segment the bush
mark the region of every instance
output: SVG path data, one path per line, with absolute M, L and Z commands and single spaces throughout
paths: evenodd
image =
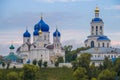
M 47 66 L 47 62 L 46 60 L 43 64 L 46 69 Z

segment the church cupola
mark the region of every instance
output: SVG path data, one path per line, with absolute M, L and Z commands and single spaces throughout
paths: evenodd
M 13 53 L 15 48 L 12 43 L 11 46 L 8 48 L 10 49 L 10 53 Z
M 99 16 L 99 9 L 100 8 L 96 7 L 95 12 L 95 17 L 98 18 Z
M 43 21 L 43 17 L 41 15 L 41 20 L 34 26 L 34 30 L 38 29 L 39 32 L 40 28 L 43 32 L 49 32 L 49 26 Z
M 57 28 L 56 30 L 53 34 L 54 37 L 60 37 L 61 35 L 59 31 L 58 30 Z
M 100 11 L 98 7 L 96 7 L 95 11 L 94 9 L 95 13 L 95 18 L 92 19 L 91 26 L 91 35 L 98 35 L 96 36 L 100 35 L 103 35 L 103 28 L 104 24 L 101 18 L 99 18 L 99 13 Z
M 26 28 L 26 31 L 23 35 L 23 37 L 31 37 L 31 35 Z
M 57 28 L 56 30 L 53 34 L 53 38 L 54 48 L 58 49 L 61 48 L 61 44 L 60 39 L 61 35 L 59 31 L 58 30 Z
M 31 34 L 29 33 L 27 29 L 26 30 L 26 31 L 23 35 L 23 43 L 30 43 Z

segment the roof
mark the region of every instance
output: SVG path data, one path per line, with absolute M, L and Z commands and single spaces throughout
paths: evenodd
M 92 22 L 101 22 L 103 20 L 100 18 L 94 18 L 93 17 Z
M 98 54 L 102 54 L 115 53 L 120 54 L 120 49 L 118 48 L 111 48 L 101 47 L 99 48 L 92 48 L 82 51 L 79 52 L 81 53 L 85 53 L 96 54 L 100 53 Z
M 57 28 L 56 30 L 53 34 L 54 37 L 60 37 L 61 35 L 59 31 L 58 30 Z
M 9 60 L 14 61 L 22 59 L 16 55 L 12 52 L 7 56 L 3 58 L 5 59 L 3 60 Z
M 35 31 L 37 28 L 38 32 L 41 28 L 42 32 L 49 32 L 49 26 L 44 22 L 42 18 L 41 19 L 34 27 L 34 29 Z
M 101 36 L 96 39 L 99 41 L 110 41 L 110 39 L 106 36 Z
M 54 49 L 54 45 L 53 44 L 51 45 L 46 46 L 47 49 Z
M 30 37 L 31 36 L 29 32 L 28 31 L 27 29 L 26 31 L 23 35 L 23 37 Z

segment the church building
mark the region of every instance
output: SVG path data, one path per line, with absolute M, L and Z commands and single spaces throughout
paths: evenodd
M 32 63 L 33 60 L 42 60 L 43 62 L 46 61 L 48 62 L 48 64 L 54 63 L 57 59 L 59 57 L 63 57 L 64 60 L 65 56 L 65 52 L 62 46 L 61 41 L 61 34 L 57 28 L 53 34 L 53 43 L 50 42 L 50 34 L 49 29 L 50 29 L 49 25 L 44 22 L 43 17 L 41 17 L 41 19 L 36 25 L 35 23 L 33 34 L 33 40 L 31 43 L 31 35 L 27 29 L 23 35 L 23 43 L 17 50 L 18 55 L 21 57 L 22 57 L 24 63 L 27 63 L 25 62 L 30 61 Z
M 90 53 L 92 55 L 91 59 L 91 63 L 95 63 L 96 66 L 99 66 L 99 64 L 102 64 L 104 59 L 106 58 L 104 57 L 107 57 L 113 61 L 117 58 L 120 57 L 120 49 L 118 48 L 112 48 L 110 44 L 111 42 L 111 40 L 105 35 L 104 34 L 104 24 L 103 20 L 99 17 L 99 13 L 100 11 L 98 7 L 96 7 L 95 12 L 95 16 L 92 20 L 90 24 L 91 29 L 90 30 L 90 34 L 84 42 L 85 43 L 85 47 L 90 47 L 90 49 L 82 51 L 81 51 L 76 55 L 79 56 L 84 53 Z

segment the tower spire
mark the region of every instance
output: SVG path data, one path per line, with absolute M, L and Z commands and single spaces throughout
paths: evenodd
M 99 16 L 99 8 L 98 5 L 94 11 L 95 11 L 95 17 L 98 18 Z
M 43 13 L 41 13 L 41 19 L 43 19 Z

